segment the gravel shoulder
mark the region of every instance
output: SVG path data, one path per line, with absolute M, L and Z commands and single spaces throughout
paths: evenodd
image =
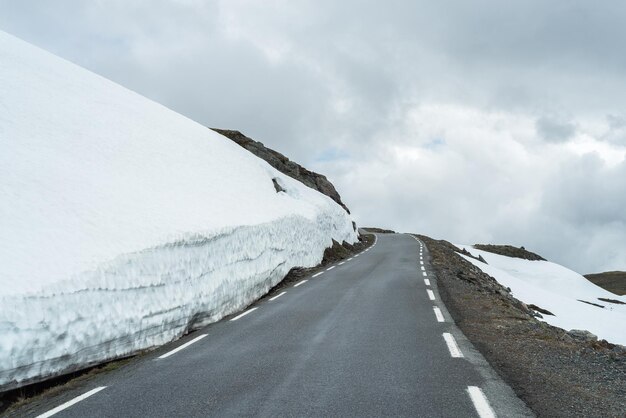
M 536 318 L 537 313 L 510 295 L 509 290 L 501 286 L 492 278 L 455 253 L 455 246 L 445 241 L 438 241 L 426 236 L 419 236 L 426 244 L 432 258 L 431 262 L 436 271 L 441 297 L 457 325 L 497 372 L 514 390 L 519 397 L 540 417 L 570 417 L 574 416 L 595 417 L 626 417 L 626 350 L 603 341 L 584 341 L 561 329 L 549 325 Z

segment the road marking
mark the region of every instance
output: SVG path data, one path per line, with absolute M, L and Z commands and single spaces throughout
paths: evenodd
M 358 257 L 360 254 L 358 254 L 354 256 L 354 258 Z
M 425 276 L 426 278 L 427 274 L 426 272 L 425 272 L 423 272 L 423 276 Z
M 424 272 L 425 268 L 424 265 L 423 267 L 422 265 L 421 270 L 423 270 Z
M 342 263 L 341 261 L 338 265 L 340 266 L 346 263 L 345 262 L 344 260 Z
M 424 265 L 424 262 L 422 261 L 419 262 L 421 263 L 419 264 Z
M 443 333 L 443 337 L 449 350 L 452 357 L 455 358 L 462 358 L 463 356 L 452 334 L 448 333 Z
M 335 268 L 335 266 L 332 266 L 328 268 L 327 267 L 326 271 L 329 271 Z
M 317 273 L 312 276 L 313 278 L 323 274 L 325 272 L 321 272 Z
M 440 309 L 441 308 L 439 308 L 435 306 L 433 308 L 436 318 L 438 322 L 444 322 L 444 318 Z
M 469 395 L 480 418 L 495 418 L 496 416 L 488 401 L 486 397 L 480 388 L 475 386 L 468 386 L 467 391 Z
M 207 334 L 203 334 L 172 350 L 158 357 L 158 359 L 164 359 L 186 348 L 192 344 L 202 339 L 207 336 Z
M 304 280 L 303 280 L 294 285 L 294 287 L 297 287 L 307 282 L 308 280 L 306 279 Z
M 286 291 L 283 291 L 283 292 L 269 299 L 271 301 L 272 301 L 280 297 L 285 294 L 286 294 Z
M 352 257 L 347 260 L 348 261 L 350 261 L 354 258 Z
M 428 289 L 427 290 L 428 296 L 431 301 L 434 300 L 435 300 L 435 296 L 432 290 Z
M 424 279 L 424 283 L 428 286 L 432 285 L 430 284 L 430 280 L 428 279 Z
M 102 386 L 91 390 L 49 411 L 36 417 L 38 418 L 47 418 L 52 416 L 91 396 L 102 390 L 106 388 L 106 386 Z
M 258 307 L 257 307 L 250 309 L 237 316 L 236 317 L 231 319 L 231 321 L 235 321 L 241 318 L 258 309 Z M 304 281 L 306 281 L 305 279 Z M 300 283 L 302 283 L 301 281 Z

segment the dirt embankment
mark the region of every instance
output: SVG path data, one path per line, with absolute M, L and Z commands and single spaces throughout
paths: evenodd
M 426 244 L 432 258 L 432 263 L 436 271 L 440 294 L 455 321 L 464 333 L 481 352 L 493 367 L 538 416 L 547 417 L 626 417 L 626 349 L 602 341 L 585 340 L 583 335 L 577 335 L 549 325 L 537 319 L 537 313 L 521 302 L 511 296 L 509 290 L 455 253 L 458 249 L 446 241 L 437 241 L 425 236 L 420 236 Z

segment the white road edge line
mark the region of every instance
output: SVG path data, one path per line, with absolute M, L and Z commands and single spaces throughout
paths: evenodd
M 258 307 L 257 307 L 250 309 L 237 316 L 236 317 L 231 319 L 230 321 L 235 321 L 241 318 L 258 309 Z
M 467 391 L 469 395 L 480 418 L 495 418 L 496 416 L 488 401 L 486 397 L 480 388 L 475 386 L 468 386 Z
M 287 293 L 288 292 L 284 291 L 283 292 L 269 299 L 271 301 L 272 301 L 278 298 Z
M 421 270 L 424 271 L 425 269 L 425 267 L 423 266 L 421 266 Z
M 340 266 L 346 263 L 345 262 L 344 260 L 342 263 L 341 261 L 338 265 Z
M 158 359 L 164 359 L 176 353 L 207 336 L 207 334 L 204 334 L 197 337 L 166 353 L 158 357 Z
M 426 278 L 427 274 L 426 272 L 425 272 L 423 272 L 423 276 L 425 276 Z
M 427 290 L 428 296 L 431 301 L 434 301 L 435 300 L 435 296 L 432 290 L 428 289 Z
M 452 334 L 448 333 L 442 333 L 443 337 L 449 350 L 451 357 L 456 358 L 462 358 L 463 356 Z
M 316 277 L 323 274 L 325 272 L 320 272 L 315 274 L 311 277 Z
M 424 262 L 422 261 L 419 262 L 421 263 L 419 264 L 424 265 Z
M 49 411 L 36 417 L 38 418 L 47 418 L 52 416 L 91 396 L 102 390 L 106 388 L 106 386 L 102 386 L 91 390 Z
M 348 261 L 350 261 L 354 258 L 352 257 L 347 260 Z
M 435 306 L 433 308 L 436 318 L 438 322 L 445 322 L 443 315 L 440 309 L 440 308 Z
M 304 280 L 303 280 L 294 285 L 294 287 L 297 287 L 307 282 L 308 280 L 306 279 Z
M 428 286 L 432 285 L 431 284 L 429 279 L 424 279 L 424 283 Z
M 335 268 L 335 266 L 332 266 L 328 268 L 327 267 L 326 271 L 329 271 Z

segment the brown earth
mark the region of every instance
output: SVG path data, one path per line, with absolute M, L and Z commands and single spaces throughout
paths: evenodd
M 613 272 L 608 272 L 593 274 L 588 274 L 584 276 L 593 283 L 603 288 L 608 291 L 618 295 L 626 295 L 626 272 L 620 271 L 611 271 Z
M 437 241 L 425 236 L 418 236 L 426 243 L 437 275 L 437 284 L 443 301 L 457 324 L 467 337 L 523 401 L 540 417 L 626 417 L 626 347 L 613 345 L 605 341 L 585 340 L 582 333 L 570 333 L 537 320 L 538 313 L 513 297 L 508 289 L 499 284 L 491 277 L 456 254 L 457 248 L 445 241 Z

